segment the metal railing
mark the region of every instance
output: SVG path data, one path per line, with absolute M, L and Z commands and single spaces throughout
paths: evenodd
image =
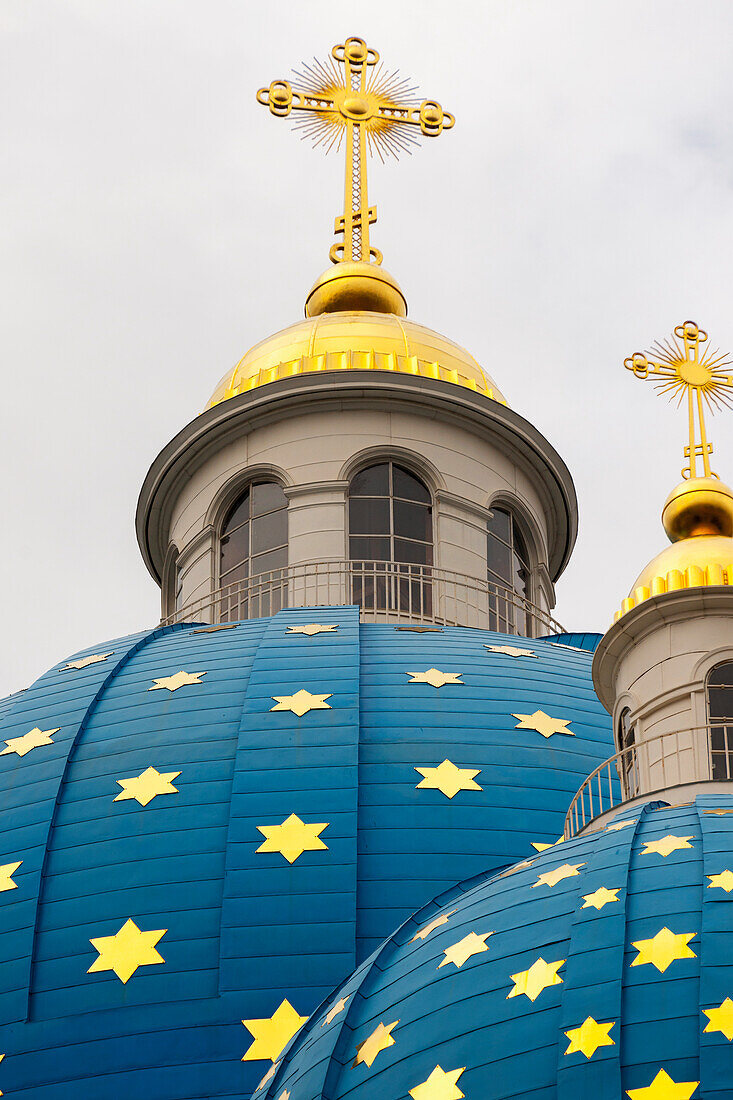
M 646 795 L 685 783 L 731 780 L 733 773 L 733 719 L 663 733 L 635 743 L 606 760 L 589 775 L 573 798 L 565 820 L 564 837 L 570 839 L 601 814 L 641 794 Z
M 564 633 L 564 628 L 548 613 L 512 590 L 481 579 L 429 566 L 373 561 L 336 560 L 304 563 L 270 571 L 235 582 L 194 599 L 162 620 L 165 625 L 178 622 L 198 622 L 223 623 L 269 616 L 284 608 L 360 605 L 362 622 L 381 622 L 455 625 L 480 628 L 527 637 Z

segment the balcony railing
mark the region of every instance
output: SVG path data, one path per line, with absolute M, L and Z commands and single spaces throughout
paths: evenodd
M 570 839 L 600 815 L 617 806 L 642 794 L 647 795 L 683 784 L 711 781 L 725 781 L 733 779 L 733 719 L 717 721 L 711 724 L 666 732 L 636 743 L 610 757 L 590 774 L 573 798 L 565 820 L 564 837 Z
M 164 624 L 183 622 L 225 623 L 268 616 L 284 608 L 360 605 L 362 622 L 452 625 L 479 628 L 528 637 L 564 633 L 564 628 L 548 613 L 512 590 L 481 579 L 427 566 L 371 561 L 338 560 L 303 563 L 240 580 L 191 601 L 163 620 Z

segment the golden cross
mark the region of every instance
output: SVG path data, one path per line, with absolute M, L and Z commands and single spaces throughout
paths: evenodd
M 709 460 L 714 448 L 707 438 L 704 413 L 704 404 L 711 413 L 722 407 L 733 407 L 733 374 L 723 368 L 730 368 L 733 364 L 728 355 L 706 349 L 701 353 L 701 346 L 709 337 L 694 321 L 687 321 L 674 328 L 674 337 L 654 344 L 651 351 L 644 353 L 638 351 L 624 361 L 624 366 L 641 379 L 652 378 L 659 393 L 669 394 L 671 400 L 677 399 L 678 408 L 687 395 L 689 442 L 683 453 L 689 464 L 681 470 L 683 479 L 697 478 L 697 459 L 702 458 L 704 477 L 719 477 L 711 469 Z M 697 441 L 696 416 L 698 424 L 700 442 Z
M 418 103 L 409 81 L 385 70 L 378 53 L 359 37 L 350 37 L 342 44 L 334 46 L 326 63 L 315 61 L 294 74 L 295 84 L 279 79 L 257 92 L 257 100 L 278 117 L 288 117 L 293 111 L 301 113 L 294 122 L 317 145 L 324 145 L 326 152 L 340 148 L 345 137 L 345 168 L 344 213 L 335 220 L 335 235 L 343 235 L 343 241 L 333 245 L 329 254 L 332 262 L 351 261 L 382 262 L 382 253 L 370 245 L 370 226 L 377 221 L 376 207 L 368 203 L 366 153 L 396 156 L 418 142 L 419 136 L 436 137 L 454 125 L 454 118 L 432 99 Z

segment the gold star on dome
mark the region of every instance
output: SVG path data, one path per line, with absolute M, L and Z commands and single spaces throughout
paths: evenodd
M 598 910 L 602 909 L 605 905 L 611 902 L 618 901 L 618 894 L 621 888 L 613 888 L 599 887 L 597 890 L 587 895 L 583 895 L 584 904 L 581 908 L 588 908 L 592 907 Z
M 730 893 L 733 889 L 733 873 L 728 868 L 720 873 L 707 876 L 710 880 L 707 888 L 718 888 L 723 889 L 726 893 Z
M 488 937 L 494 934 L 493 932 L 478 934 L 471 932 L 462 939 L 444 950 L 444 959 L 438 964 L 438 969 L 450 963 L 454 964 L 456 968 L 461 968 L 467 960 L 475 955 L 488 951 L 489 949 L 485 942 Z
M 290 1100 L 291 1094 L 289 1090 L 284 1089 L 280 1094 L 277 1100 Z
M 17 888 L 17 884 L 12 880 L 12 875 L 21 867 L 23 860 L 4 865 L 0 865 L 0 892 L 4 892 Z
M 60 727 L 44 731 L 36 727 L 22 736 L 6 740 L 6 748 L 0 751 L 0 755 L 15 754 L 22 757 L 35 748 L 54 744 L 52 736 L 59 731 Z
M 287 627 L 286 633 L 293 634 L 298 634 L 305 635 L 310 637 L 321 633 L 334 631 L 338 629 L 338 624 L 328 624 L 328 625 L 312 623 Z
M 537 654 L 531 650 L 517 647 L 510 645 L 501 645 L 501 646 L 485 644 L 485 648 L 489 651 L 493 653 L 509 655 L 514 658 L 523 657 L 530 657 L 537 658 Z
M 414 767 L 416 771 L 424 777 L 416 786 L 416 789 L 426 788 L 439 790 L 450 800 L 461 790 L 484 790 L 481 786 L 474 782 L 474 777 L 480 773 L 480 769 L 463 769 L 458 767 L 446 758 L 440 765 L 433 767 Z
M 496 877 L 500 879 L 514 874 L 521 870 L 528 868 L 534 864 L 534 859 L 526 859 L 508 868 Z
M 327 827 L 329 823 L 305 823 L 294 812 L 278 826 L 256 826 L 266 839 L 256 850 L 257 852 L 282 854 L 287 861 L 292 864 L 306 851 L 327 850 L 327 845 L 319 839 L 320 833 Z
M 398 1023 L 399 1019 L 385 1026 L 381 1021 L 376 1028 L 356 1049 L 356 1056 L 351 1068 L 363 1063 L 371 1067 L 378 1054 L 395 1043 L 391 1033 Z
M 554 842 L 549 843 L 539 842 L 531 842 L 531 845 L 539 854 L 557 845 L 565 842 L 565 836 L 561 836 Z
M 650 1085 L 646 1087 L 626 1090 L 630 1100 L 691 1100 L 692 1095 L 700 1082 L 685 1082 L 675 1083 L 664 1069 L 660 1069 Z
M 262 1090 L 269 1081 L 273 1079 L 279 1067 L 280 1063 L 278 1060 L 271 1065 L 257 1086 L 256 1091 Z
M 671 834 L 654 841 L 644 842 L 645 846 L 642 855 L 654 854 L 658 854 L 665 858 L 669 856 L 672 852 L 679 850 L 688 849 L 693 846 L 688 842 L 694 840 L 693 836 L 675 836 Z
M 159 773 L 152 765 L 142 772 L 139 776 L 115 781 L 124 789 L 113 800 L 120 801 L 134 799 L 143 807 L 147 806 L 151 801 L 159 795 L 179 792 L 172 782 L 181 774 L 180 770 L 168 773 Z
M 253 1037 L 253 1041 L 245 1053 L 241 1060 L 246 1061 L 266 1059 L 276 1062 L 285 1047 L 307 1020 L 307 1016 L 300 1016 L 288 1000 L 284 999 L 271 1018 L 241 1020 L 243 1024 Z
M 546 885 L 552 887 L 561 881 L 570 877 L 574 877 L 579 875 L 579 868 L 586 866 L 586 863 L 581 863 L 574 865 L 566 864 L 547 872 L 540 874 L 536 882 L 532 884 L 532 889 L 542 885 Z
M 550 737 L 555 734 L 561 733 L 574 736 L 574 732 L 568 729 L 571 720 L 564 720 L 552 718 L 540 709 L 531 714 L 522 714 L 516 713 L 511 716 L 520 720 L 514 729 L 523 729 L 536 731 L 546 738 Z
M 607 826 L 605 830 L 606 832 L 613 831 L 619 831 L 631 825 L 636 823 L 639 819 L 629 819 L 619 822 L 615 822 Z
M 269 711 L 290 711 L 300 717 L 315 709 L 333 709 L 326 701 L 333 694 L 312 694 L 305 689 L 301 689 L 291 696 L 272 697 L 277 704 Z
M 328 1012 L 322 1022 L 321 1027 L 331 1023 L 344 1009 L 348 1000 L 350 995 L 341 998 L 332 1004 Z
M 702 1010 L 703 1014 L 707 1016 L 709 1021 L 704 1030 L 706 1032 L 721 1032 L 729 1041 L 733 1041 L 733 1001 L 729 996 L 717 1007 L 706 1010 Z
M 115 652 L 111 651 L 107 653 L 90 655 L 68 663 L 60 670 L 64 671 L 71 670 L 79 670 L 104 661 Z
M 430 668 L 424 672 L 410 672 L 405 674 L 412 678 L 407 682 L 412 683 L 422 683 L 430 685 L 435 688 L 439 688 L 448 684 L 464 684 L 461 679 L 462 673 L 454 673 L 444 672 L 434 668 Z
M 155 947 L 168 929 L 145 931 L 140 930 L 132 919 L 128 919 L 115 935 L 89 939 L 99 956 L 86 973 L 91 973 L 112 970 L 125 985 L 139 967 L 161 964 L 164 960 Z
M 696 932 L 675 934 L 664 926 L 655 936 L 649 939 L 632 942 L 632 946 L 638 950 L 637 958 L 632 961 L 630 965 L 635 966 L 650 964 L 655 966 L 663 974 L 673 961 L 698 957 L 687 945 L 695 936 Z
M 710 815 L 723 816 L 728 814 L 733 813 L 733 808 L 715 808 L 717 809 L 707 810 L 709 809 L 704 810 L 705 813 Z
M 616 1045 L 614 1040 L 610 1038 L 610 1031 L 616 1025 L 612 1022 L 599 1023 L 590 1015 L 578 1028 L 568 1030 L 564 1033 L 570 1041 L 565 1052 L 565 1056 L 575 1053 L 581 1053 L 589 1060 L 600 1046 Z
M 511 980 L 516 984 L 507 996 L 507 1000 L 525 994 L 533 1003 L 544 989 L 562 983 L 563 979 L 558 976 L 559 969 L 566 963 L 565 959 L 548 963 L 540 956 L 528 970 L 511 975 Z
M 437 1065 L 426 1080 L 409 1091 L 409 1095 L 415 1100 L 461 1100 L 465 1095 L 456 1084 L 466 1067 L 462 1067 L 449 1071 L 445 1071 Z
M 440 915 L 417 932 L 415 934 L 409 942 L 414 942 L 419 939 L 423 940 L 439 927 L 447 923 L 449 919 L 457 910 L 453 910 L 448 913 Z
M 158 678 L 153 680 L 153 685 L 146 690 L 150 691 L 166 689 L 173 692 L 184 686 L 192 685 L 201 683 L 201 677 L 207 674 L 204 672 L 191 674 L 182 670 L 168 677 Z

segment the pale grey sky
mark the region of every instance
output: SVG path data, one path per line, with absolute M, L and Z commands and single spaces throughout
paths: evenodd
M 534 422 L 563 455 L 577 483 L 582 526 L 575 554 L 558 588 L 557 616 L 572 629 L 603 630 L 642 566 L 666 543 L 658 518 L 664 497 L 679 478 L 685 419 L 622 368 L 623 358 L 690 317 L 704 325 L 714 343 L 732 349 L 733 132 L 731 128 L 733 7 L 729 0 L 490 0 L 270 3 L 241 0 L 4 0 L 0 12 L 0 110 L 3 114 L 1 247 L 3 564 L 5 625 L 0 654 L 0 695 L 24 687 L 52 664 L 78 649 L 157 622 L 159 594 L 140 560 L 132 524 L 138 491 L 150 462 L 172 435 L 202 409 L 217 380 L 256 340 L 300 318 L 305 293 L 326 262 L 342 191 L 340 159 L 313 151 L 254 101 L 255 89 L 351 34 L 360 35 L 458 117 L 455 129 L 396 164 L 374 165 L 369 186 L 380 213 L 372 238 L 408 295 L 411 316 L 466 346 L 495 378 L 514 408 Z M 733 482 L 733 413 L 714 419 L 715 468 Z

